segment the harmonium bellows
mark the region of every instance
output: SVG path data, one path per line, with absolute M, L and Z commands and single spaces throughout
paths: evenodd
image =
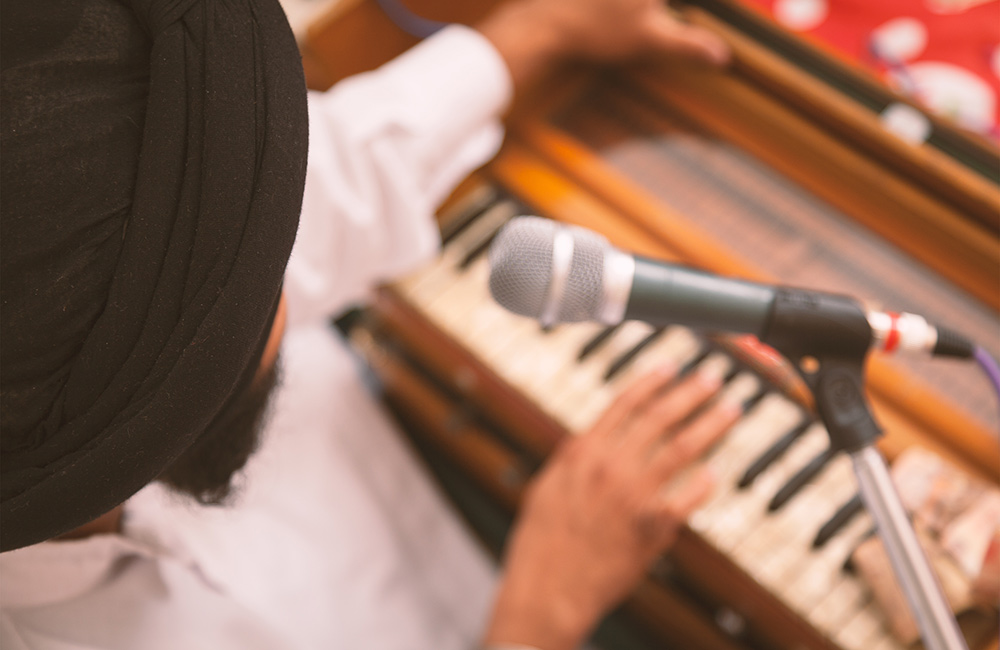
M 657 565 L 631 599 L 599 629 L 597 645 L 609 648 L 814 648 L 860 650 L 912 647 L 913 631 L 874 577 L 872 521 L 860 503 L 849 459 L 828 451 L 829 440 L 794 369 L 751 339 L 630 322 L 611 328 L 586 322 L 545 328 L 504 311 L 488 298 L 486 250 L 495 232 L 514 215 L 535 214 L 597 230 L 622 249 L 738 277 L 844 293 L 950 325 L 1000 355 L 1000 154 L 995 146 L 927 115 L 871 79 L 727 0 L 704 0 L 675 6 L 685 19 L 718 31 L 733 45 L 733 63 L 722 72 L 674 60 L 613 69 L 565 68 L 513 107 L 501 155 L 463 184 L 440 211 L 444 250 L 429 267 L 380 290 L 372 305 L 350 321 L 350 336 L 382 381 L 387 398 L 442 481 L 485 540 L 499 547 L 527 480 L 562 437 L 582 432 L 632 379 L 665 358 L 685 369 L 715 363 L 726 370 L 725 391 L 744 400 L 745 416 L 707 457 L 719 473 L 719 491 L 691 517 L 672 553 Z M 868 396 L 885 433 L 879 443 L 916 516 L 944 483 L 995 500 L 1000 476 L 997 399 L 975 365 L 873 355 L 867 366 Z M 301 40 L 311 84 L 321 87 L 387 59 L 413 43 L 369 2 L 342 2 Z M 996 609 L 964 603 L 959 620 L 973 650 L 996 648 Z M 483 14 L 491 2 L 408 2 L 428 18 L 470 23 Z M 900 113 L 922 125 L 920 142 L 897 128 Z M 947 521 L 929 530 L 948 546 Z M 378 30 L 385 38 L 359 38 L 361 28 Z

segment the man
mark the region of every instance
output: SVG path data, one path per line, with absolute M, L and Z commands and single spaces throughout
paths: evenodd
M 309 157 L 305 165 L 305 101 L 294 45 L 280 11 L 271 3 L 67 3 L 43 10 L 10 1 L 2 4 L 3 54 L 3 357 L 0 642 L 4 648 L 469 648 L 479 644 L 526 644 L 548 650 L 575 647 L 669 544 L 678 521 L 708 492 L 710 479 L 700 472 L 680 494 L 661 495 L 661 487 L 734 421 L 737 406 L 720 403 L 686 420 L 720 383 L 707 373 L 670 388 L 674 370 L 666 368 L 637 384 L 587 435 L 562 447 L 531 491 L 496 593 L 491 567 L 442 502 L 357 377 L 349 355 L 324 323 L 374 283 L 413 268 L 438 248 L 432 210 L 462 177 L 495 153 L 503 133 L 499 118 L 513 94 L 562 57 L 608 60 L 675 50 L 724 61 L 725 47 L 709 34 L 676 23 L 657 2 L 606 0 L 518 0 L 497 10 L 474 29 L 452 26 L 377 72 L 345 81 L 329 93 L 308 97 Z M 258 447 L 253 436 L 277 374 L 281 376 Z

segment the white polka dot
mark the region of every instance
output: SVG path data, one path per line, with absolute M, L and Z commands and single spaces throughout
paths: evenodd
M 916 63 L 906 66 L 906 76 L 916 89 L 917 98 L 930 110 L 936 114 L 946 116 L 964 127 L 977 132 L 987 132 L 992 128 L 996 115 L 997 98 L 989 85 L 981 78 L 965 69 L 949 63 L 928 61 Z M 906 83 L 898 71 L 889 73 L 895 83 L 904 87 Z
M 991 2 L 994 0 L 925 0 L 925 5 L 931 12 L 944 15 L 950 15 L 963 13 L 974 7 Z
M 927 117 L 917 109 L 907 104 L 896 102 L 886 107 L 880 116 L 884 127 L 905 141 L 915 144 L 924 143 L 931 132 L 931 124 Z
M 921 21 L 908 17 L 900 17 L 889 21 L 872 31 L 871 39 L 877 54 L 892 61 L 908 61 L 917 58 L 925 49 L 927 42 L 927 29 Z
M 796 31 L 807 31 L 819 26 L 826 18 L 828 14 L 828 7 L 827 0 L 776 0 L 773 6 L 773 12 L 776 19 L 785 26 Z

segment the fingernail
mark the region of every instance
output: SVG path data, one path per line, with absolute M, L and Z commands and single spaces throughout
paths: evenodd
M 677 372 L 677 368 L 675 364 L 669 361 L 659 362 L 655 369 L 657 375 L 668 378 L 675 376 Z
M 704 364 L 698 369 L 697 376 L 697 380 L 705 387 L 713 390 L 719 388 L 722 384 L 723 379 L 726 371 L 724 363 L 709 363 Z
M 745 411 L 744 401 L 737 396 L 726 393 L 719 398 L 719 406 L 731 415 L 742 415 Z
M 720 67 L 728 64 L 731 57 L 731 52 L 729 48 L 726 44 L 720 42 L 712 45 L 709 49 L 709 55 L 712 62 Z

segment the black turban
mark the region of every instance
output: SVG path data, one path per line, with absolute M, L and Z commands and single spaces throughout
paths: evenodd
M 298 50 L 278 0 L 132 1 L 88 0 L 48 3 L 3 0 L 0 192 L 0 321 L 0 550 L 14 549 L 64 533 L 109 511 L 159 475 L 202 431 L 255 371 L 270 328 L 297 225 L 305 176 L 307 133 L 305 85 Z

